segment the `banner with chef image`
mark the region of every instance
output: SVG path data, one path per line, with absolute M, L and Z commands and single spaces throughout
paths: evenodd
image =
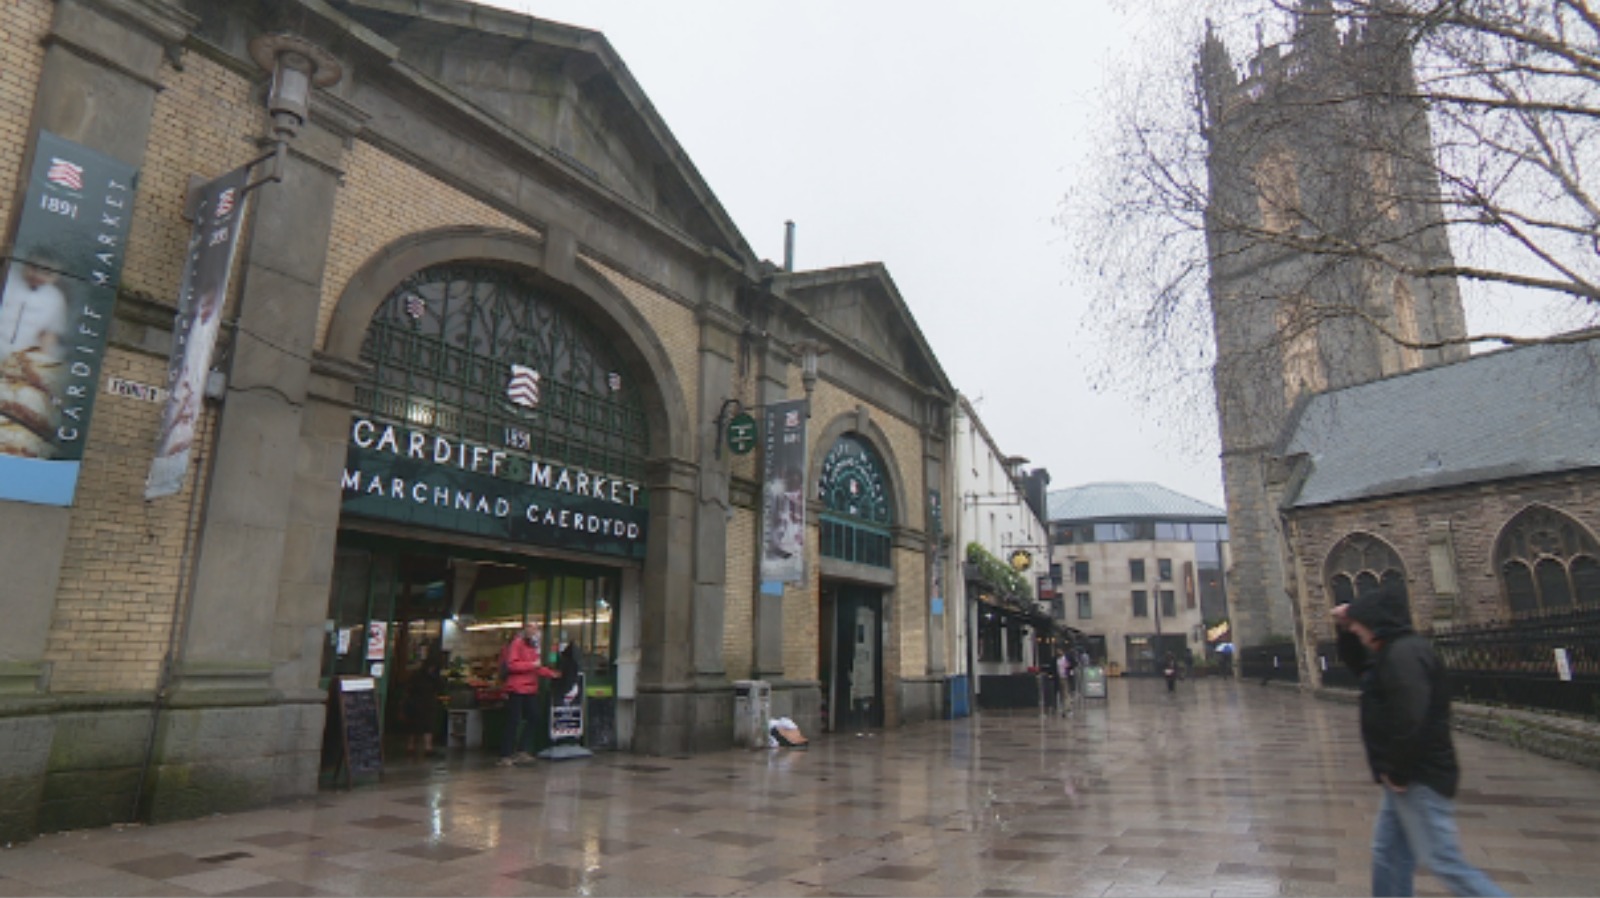
M 168 394 L 161 421 L 156 450 L 147 481 L 145 499 L 153 499 L 176 494 L 182 489 L 189 467 L 195 435 L 242 222 L 248 167 L 234 170 L 204 185 L 200 190 L 179 297 L 167 382 Z
M 766 408 L 763 432 L 763 483 L 762 553 L 760 560 L 760 578 L 769 582 L 799 582 L 805 579 L 805 535 L 806 399 L 769 404 Z
M 133 207 L 138 169 L 43 130 L 36 143 L 12 255 L 5 259 L 5 290 L 0 295 L 0 499 L 66 507 L 73 502 L 106 345 Z

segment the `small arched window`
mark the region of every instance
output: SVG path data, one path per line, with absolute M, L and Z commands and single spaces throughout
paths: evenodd
M 1569 610 L 1576 606 L 1600 607 L 1600 544 L 1589 530 L 1567 514 L 1545 506 L 1535 505 L 1519 513 L 1508 522 L 1496 543 L 1495 561 L 1507 607 L 1514 616 Z
M 1376 588 L 1381 584 L 1396 584 L 1409 601 L 1404 565 L 1397 552 L 1387 543 L 1375 536 L 1363 533 L 1353 533 L 1340 540 L 1329 554 L 1325 567 L 1325 577 L 1333 605 L 1351 602 L 1358 595 Z

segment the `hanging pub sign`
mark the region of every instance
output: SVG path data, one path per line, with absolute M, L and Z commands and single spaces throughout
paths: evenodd
M 59 506 L 73 503 L 124 255 L 137 179 L 137 169 L 46 131 L 39 132 L 12 255 L 7 261 L 4 292 L 0 296 L 0 499 Z
M 758 441 L 756 420 L 752 415 L 746 412 L 740 412 L 729 421 L 726 430 L 727 443 L 733 455 L 745 455 L 753 451 Z
M 249 166 L 234 170 L 201 187 L 197 211 L 188 246 L 187 262 L 183 275 L 173 333 L 173 346 L 168 369 L 167 398 L 158 432 L 157 448 L 146 483 L 146 500 L 177 494 L 182 488 L 189 467 L 192 446 L 218 332 L 243 215 Z
M 637 559 L 643 559 L 648 518 L 644 490 L 637 484 L 601 472 L 544 462 L 522 454 L 445 435 L 359 417 L 353 423 L 342 482 L 344 513 L 545 546 Z
M 763 484 L 762 551 L 760 565 L 760 580 L 768 582 L 799 582 L 805 579 L 805 518 L 806 400 L 794 400 L 766 405 L 763 432 Z

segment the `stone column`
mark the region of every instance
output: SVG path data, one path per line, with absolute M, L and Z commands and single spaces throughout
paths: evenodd
M 760 523 L 764 516 L 763 496 L 757 495 L 758 520 L 756 537 L 758 586 L 753 599 L 753 677 L 758 679 L 776 682 L 785 678 L 783 651 L 783 595 L 770 595 L 759 587 L 759 559 L 761 543 Z M 788 349 L 774 341 L 767 341 L 761 348 L 756 397 L 759 404 L 764 406 L 789 399 L 787 383 L 788 368 L 793 359 Z M 814 484 L 806 484 L 807 496 L 812 495 Z M 807 430 L 821 422 L 810 421 Z M 814 522 L 808 522 L 808 530 Z
M 320 653 L 321 621 L 325 615 L 338 496 L 333 439 L 341 411 L 313 397 L 313 354 L 321 287 L 344 146 L 342 136 L 327 128 L 306 126 L 284 161 L 283 180 L 253 192 L 249 243 L 241 245 L 240 296 L 237 326 L 196 552 L 197 564 L 169 712 L 162 719 L 161 747 L 149 811 L 155 821 L 193 815 L 197 811 L 255 806 L 273 798 L 315 789 L 314 734 L 320 734 L 320 697 L 312 687 Z M 319 96 L 318 124 L 340 119 L 338 103 Z M 334 377 L 320 392 L 337 396 L 345 390 Z
M 59 0 L 48 37 L 34 108 L 34 127 L 19 139 L 29 140 L 30 152 L 22 161 L 22 172 L 31 170 L 31 143 L 39 130 L 46 130 L 134 166 L 143 164 L 163 59 L 181 43 L 198 19 L 164 0 Z M 48 689 L 48 673 L 42 660 L 49 632 L 72 509 L 0 500 L 0 569 L 7 573 L 0 607 L 7 625 L 0 629 L 0 695 L 28 695 Z M 18 202 L 27 187 L 18 184 Z
M 698 434 L 699 476 L 699 498 L 694 530 L 694 609 L 693 613 L 694 675 L 698 688 L 732 693 L 727 677 L 723 651 L 726 593 L 727 525 L 731 508 L 728 497 L 731 456 L 723 442 L 723 434 L 714 418 L 726 400 L 734 396 L 734 372 L 742 324 L 738 318 L 708 303 L 700 308 L 699 407 L 703 421 L 692 422 Z
M 639 641 L 643 650 L 639 664 L 634 746 L 645 754 L 670 755 L 692 751 L 702 723 L 694 692 L 693 620 L 694 578 L 693 524 L 699 491 L 699 472 L 691 465 L 674 459 L 659 459 L 649 465 L 646 486 L 649 491 L 649 527 L 639 615 Z M 731 721 L 723 745 L 731 741 Z
M 930 398 L 928 405 L 930 419 L 925 425 L 922 432 L 925 520 L 922 525 L 929 538 L 925 570 L 928 596 L 927 619 L 927 675 L 943 680 L 946 673 L 947 618 L 950 606 L 947 595 L 949 584 L 944 581 L 944 567 L 942 563 L 942 521 L 936 526 L 930 491 L 938 490 L 941 497 L 941 509 L 951 493 L 945 481 L 946 474 L 944 429 L 946 420 L 944 408 L 937 398 Z M 943 607 L 936 614 L 931 603 L 936 595 Z

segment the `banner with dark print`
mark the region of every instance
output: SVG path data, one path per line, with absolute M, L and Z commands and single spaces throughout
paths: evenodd
M 67 507 L 73 503 L 123 261 L 137 182 L 137 169 L 43 130 L 38 135 L 12 256 L 6 260 L 4 293 L 0 295 L 0 499 Z
M 158 433 L 157 444 L 145 491 L 146 500 L 176 494 L 181 490 L 189 467 L 195 434 L 243 218 L 248 170 L 247 166 L 225 174 L 201 187 L 180 290 L 166 387 L 168 393 Z
M 763 504 L 760 579 L 767 582 L 799 582 L 805 580 L 805 530 L 806 400 L 793 400 L 767 405 L 762 435 L 764 455 L 763 468 Z

